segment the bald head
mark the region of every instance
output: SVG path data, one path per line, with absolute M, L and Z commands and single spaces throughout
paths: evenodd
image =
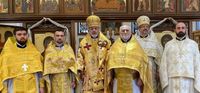
M 185 24 L 186 23 L 180 22 L 179 21 L 176 25 L 175 31 L 178 38 L 179 37 L 184 37 L 186 34 L 187 28 Z

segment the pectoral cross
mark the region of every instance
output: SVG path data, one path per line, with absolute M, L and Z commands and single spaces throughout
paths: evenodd
M 26 71 L 27 71 L 28 67 L 27 64 L 23 64 L 22 67 L 23 70 Z

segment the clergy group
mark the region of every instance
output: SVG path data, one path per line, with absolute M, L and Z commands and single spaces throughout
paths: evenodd
M 7 39 L 0 56 L 0 93 L 200 93 L 200 57 L 198 45 L 197 43 L 188 37 L 188 28 L 184 22 L 175 22 L 174 31 L 176 37 L 169 41 L 163 46 L 159 42 L 152 28 L 150 18 L 144 15 L 138 17 L 136 21 L 138 29 L 134 34 L 131 27 L 132 26 L 126 24 L 122 24 L 119 29 L 119 37 L 112 42 L 101 31 L 101 27 L 102 23 L 100 17 L 93 15 L 89 15 L 86 20 L 88 32 L 79 43 L 79 48 L 77 54 L 75 54 L 72 47 L 66 40 L 68 34 L 64 28 L 59 28 L 55 29 L 52 41 L 48 43 L 47 47 L 45 47 L 45 51 L 41 54 L 31 41 L 29 38 L 30 36 L 27 29 L 23 27 L 16 27 L 13 32 L 14 36 Z M 165 18 L 165 20 L 170 20 L 173 18 Z

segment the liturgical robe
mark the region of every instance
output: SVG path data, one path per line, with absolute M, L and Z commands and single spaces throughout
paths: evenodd
M 15 38 L 11 37 L 13 38 L 9 38 L 5 44 L 3 50 L 1 54 L 0 67 L 0 89 L 1 93 L 39 93 L 41 75 L 38 74 L 41 72 L 42 72 L 42 68 L 41 57 L 40 53 L 30 41 L 27 42 L 27 46 L 24 48 L 19 48 L 17 47 Z
M 65 44 L 61 47 L 56 47 L 56 46 L 53 42 L 51 43 L 50 43 L 45 51 L 44 69 L 44 78 L 47 84 L 48 93 L 73 93 L 72 81 L 73 83 L 75 80 L 75 76 L 77 73 L 77 65 L 75 61 L 75 56 L 73 50 L 70 45 L 66 44 Z
M 156 37 L 154 32 L 152 30 L 148 36 L 143 38 L 139 36 L 138 32 L 136 35 L 135 33 L 136 38 L 144 50 L 145 53 L 147 54 L 148 58 L 149 67 L 148 68 L 150 71 L 150 76 L 147 78 L 150 80 L 153 87 L 155 93 L 158 93 L 159 89 L 159 85 L 160 83 L 157 79 L 156 81 L 156 76 L 158 76 L 158 70 L 162 54 L 162 50 L 163 52 L 161 44 L 159 43 Z
M 107 50 L 110 48 L 111 43 L 100 31 L 99 34 L 98 38 L 94 39 L 88 34 L 84 37 L 80 43 L 80 47 L 78 55 L 79 69 L 80 70 L 82 71 L 84 75 L 83 84 L 83 93 L 103 93 L 104 89 L 104 85 L 105 71 L 105 59 L 107 54 Z
M 149 70 L 147 69 L 148 65 L 148 58 L 147 56 L 139 44 L 134 36 L 132 36 L 130 40 L 128 42 L 124 43 L 120 38 L 116 40 L 114 44 L 112 46 L 109 51 L 107 60 L 108 60 L 107 70 L 109 74 L 107 80 L 108 86 L 110 82 L 111 84 L 111 80 L 115 79 L 117 84 L 116 85 L 116 89 L 113 90 L 114 93 L 136 93 L 135 88 L 137 87 L 133 87 L 134 83 L 133 81 L 138 79 L 140 77 L 144 85 L 143 92 L 144 93 L 153 93 L 153 90 L 149 80 L 147 79 L 149 75 Z M 114 74 L 109 72 L 113 70 Z M 139 75 L 135 74 L 139 71 Z
M 164 91 L 164 93 L 199 93 L 200 91 L 200 57 L 199 53 L 198 44 L 192 40 L 188 38 L 185 39 L 181 41 L 174 39 L 170 41 L 165 45 L 165 49 L 162 58 L 160 68 L 160 76 L 162 88 Z

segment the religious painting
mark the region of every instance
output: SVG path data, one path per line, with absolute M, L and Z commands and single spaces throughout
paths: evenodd
M 8 13 L 8 0 L 0 0 L 0 13 Z
M 110 36 L 119 34 L 119 29 L 122 24 L 121 22 L 116 22 L 112 21 L 114 22 L 110 21 L 108 22 L 102 22 L 102 25 L 101 30 L 104 35 L 109 35 Z
M 43 47 L 46 48 L 47 48 L 48 44 L 54 40 L 54 38 L 52 36 L 48 36 L 44 38 L 43 43 Z
M 39 10 L 40 14 L 55 14 L 59 13 L 59 0 L 40 0 L 40 12 Z
M 195 40 L 198 45 L 200 51 L 200 31 L 193 31 L 192 34 L 194 42 Z
M 88 30 L 86 22 L 78 22 L 78 34 L 81 35 L 89 33 L 88 32 Z
M 14 5 L 14 12 L 17 13 L 34 13 L 34 1 L 36 0 L 15 0 Z
M 87 11 L 86 10 L 86 6 L 88 6 L 87 1 L 88 0 L 64 0 L 64 10 L 65 14 L 69 15 L 82 14 L 86 13 Z
M 155 32 L 155 34 L 159 43 L 160 43 L 160 46 L 161 44 L 164 49 L 165 45 L 165 44 L 171 40 L 176 37 L 176 35 L 174 31 L 170 31 L 166 30 L 165 31 L 157 32 Z
M 104 35 L 113 43 L 118 35 L 119 35 L 119 29 L 122 24 L 122 22 L 112 21 L 108 21 L 110 22 L 102 22 L 101 26 L 101 30 Z
M 199 12 L 200 6 L 200 1 L 198 0 L 180 0 L 181 8 L 181 12 Z
M 1 51 L 4 45 L 8 38 L 13 36 L 13 33 L 14 27 L 10 27 L 0 26 L 0 51 Z
M 165 44 L 169 41 L 173 39 L 173 37 L 169 34 L 164 34 L 166 35 L 162 36 L 161 40 L 161 44 L 164 48 L 165 46 Z
M 153 0 L 132 0 L 132 11 L 135 12 L 151 12 L 152 8 L 151 10 L 151 1 Z
M 13 37 L 13 32 L 11 31 L 6 31 L 4 34 L 4 42 L 5 40 L 6 42 L 9 37 Z
M 177 7 L 176 0 L 156 0 L 155 7 L 155 12 L 160 13 L 175 13 L 176 11 L 176 7 L 177 9 L 176 5 Z
M 49 32 L 41 33 L 37 32 L 39 33 L 33 33 L 34 35 L 34 43 L 37 49 L 42 53 L 44 52 L 45 48 L 47 48 L 47 46 L 50 42 L 54 40 L 53 37 L 54 37 L 54 33 L 53 32 Z
M 127 11 L 127 0 L 91 0 L 90 5 L 91 3 L 91 11 L 95 13 L 105 14 L 106 13 L 126 13 Z

